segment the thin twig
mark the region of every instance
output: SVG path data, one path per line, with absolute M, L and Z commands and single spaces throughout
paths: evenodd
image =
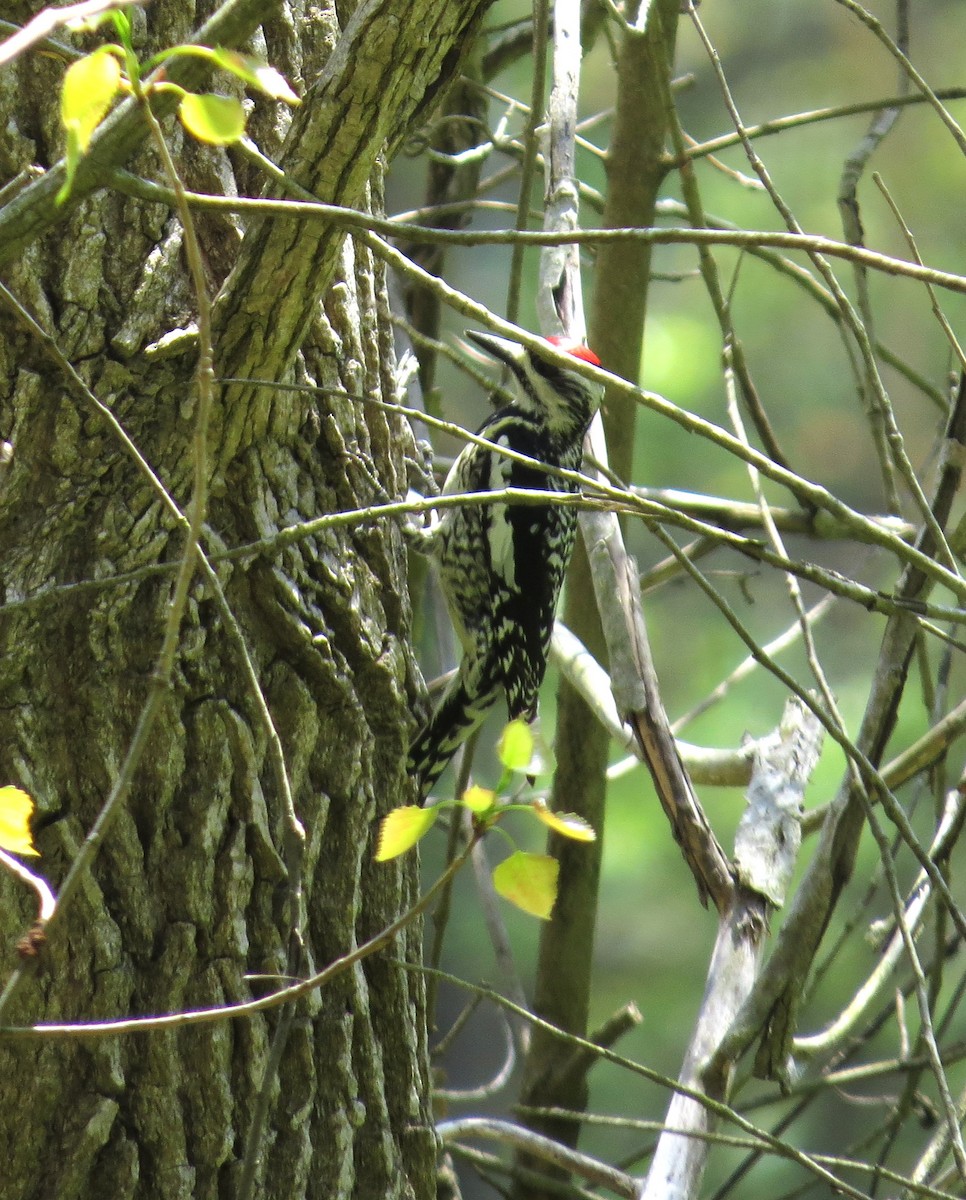
M 812 1057 L 832 1051 L 852 1036 L 856 1028 L 895 971 L 905 947 L 903 935 L 897 930 L 880 953 L 874 970 L 842 1011 L 821 1033 L 796 1037 L 793 1044 L 796 1053 L 804 1057 Z M 929 851 L 933 859 L 939 859 L 950 850 L 961 830 L 966 804 L 966 798 L 954 790 L 947 795 L 946 806 Z M 931 895 L 929 880 L 921 873 L 903 907 L 903 920 L 909 934 L 915 937 Z
M 962 153 L 966 155 L 966 134 L 954 119 L 942 102 L 936 92 L 931 88 L 899 46 L 888 35 L 880 22 L 854 0 L 835 0 L 839 4 L 847 9 L 867 27 L 896 60 L 904 73 L 918 89 L 923 99 L 932 107 L 951 134 Z
M 199 351 L 197 371 L 197 404 L 191 457 L 194 480 L 185 546 L 179 562 L 163 626 L 162 640 L 149 690 L 117 780 L 61 885 L 56 906 L 48 923 L 48 932 L 55 923 L 90 866 L 110 826 L 124 804 L 147 746 L 173 671 L 181 624 L 187 602 L 189 585 L 194 573 L 204 519 L 208 481 L 207 454 L 207 431 L 214 376 L 209 320 L 205 315 L 208 303 L 200 249 L 195 237 L 192 218 L 160 127 L 142 93 L 138 92 L 179 207 L 184 225 L 186 253 L 195 288 L 199 314 Z M 0 997 L 0 1016 L 27 978 L 22 968 L 12 973 Z
M 378 218 L 361 210 L 313 201 L 214 196 L 190 191 L 186 196 L 192 207 L 232 213 L 315 220 L 393 239 L 411 238 L 425 243 L 436 242 L 472 247 L 494 245 L 557 246 L 567 244 L 592 247 L 609 242 L 637 241 L 654 245 L 690 245 L 729 246 L 751 249 L 769 247 L 839 258 L 849 262 L 858 262 L 891 276 L 901 276 L 928 282 L 956 293 L 966 293 L 966 276 L 896 258 L 816 234 L 772 230 L 664 228 L 575 229 L 566 234 L 541 230 L 478 230 L 454 231 Z M 171 203 L 169 190 L 117 171 L 110 177 L 116 190 L 156 202 Z
M 922 261 L 914 235 L 904 219 L 898 206 L 882 178 L 878 173 L 874 171 L 872 178 L 888 205 L 905 238 L 914 261 L 921 263 Z M 960 365 L 960 371 L 966 373 L 966 355 L 948 320 L 940 307 L 935 290 L 931 285 L 926 284 L 933 312 Z
M 837 198 L 846 240 L 855 245 L 864 245 L 864 235 L 857 193 L 859 181 L 869 159 L 894 126 L 901 111 L 900 106 L 888 106 L 875 113 L 865 135 L 845 160 Z M 873 380 L 867 378 L 861 386 L 873 441 L 879 459 L 889 511 L 899 512 L 899 500 L 893 463 L 889 455 L 887 434 L 881 405 L 875 402 L 877 391 Z M 854 269 L 857 294 L 857 306 L 870 340 L 874 342 L 874 325 L 867 270 L 857 263 Z M 898 20 L 901 42 L 907 49 L 909 34 L 906 0 L 898 0 Z M 900 71 L 899 85 L 900 93 L 908 93 L 908 76 Z
M 533 25 L 531 103 L 527 112 L 523 138 L 524 151 L 520 172 L 519 194 L 514 226 L 517 230 L 525 230 L 529 225 L 530 200 L 539 156 L 537 132 L 543 108 L 548 43 L 549 9 L 548 0 L 535 0 L 533 7 Z M 506 314 L 509 321 L 517 324 L 518 320 L 524 257 L 524 245 L 515 244 L 512 251 L 506 301 Z
M 0 865 L 34 891 L 38 900 L 38 913 L 36 921 L 39 926 L 46 926 L 55 908 L 56 898 L 51 888 L 41 876 L 29 870 L 27 866 L 0 847 Z
M 958 563 L 947 542 L 943 531 L 934 517 L 927 498 L 904 448 L 904 442 L 888 397 L 878 371 L 869 335 L 821 253 L 809 251 L 810 257 L 835 298 L 861 352 L 869 383 L 872 388 L 884 425 L 893 457 L 935 542 L 938 554 L 945 560 L 953 575 L 959 575 Z M 744 136 L 744 128 L 717 53 L 708 36 L 691 0 L 687 0 L 687 9 L 715 72 L 724 101 L 737 131 Z M 777 191 L 767 170 L 748 139 L 742 136 L 745 153 L 791 233 L 803 237 L 804 231 Z M 854 261 L 862 266 L 861 258 Z
M 798 682 L 773 659 L 766 655 L 734 611 L 693 564 L 683 559 L 686 571 L 716 606 L 751 652 L 777 678 L 817 717 L 831 737 L 841 746 L 848 759 L 856 765 L 866 786 L 879 800 L 946 905 L 960 934 L 966 939 L 966 917 L 955 900 L 948 884 L 918 839 L 902 807 L 875 766 L 856 744 L 844 734 L 838 721 L 833 719 Z M 654 525 L 652 532 L 674 553 L 680 553 L 673 541 L 660 527 Z M 746 1032 L 752 1022 L 743 1027 Z
M 746 126 L 744 132 L 746 137 L 753 140 L 814 124 L 876 112 L 886 108 L 904 108 L 930 102 L 928 96 L 907 94 L 806 111 L 781 117 L 772 118 L 758 124 Z M 697 144 L 688 151 L 688 157 L 694 159 L 742 144 L 742 137 L 733 131 Z M 966 99 L 966 87 L 953 87 L 936 90 L 931 94 L 938 100 L 957 100 Z
M 85 22 L 114 10 L 145 4 L 148 0 L 81 0 L 81 2 L 57 8 L 47 7 L 11 36 L 0 44 L 0 67 L 11 61 L 39 42 L 45 42 L 54 31 L 69 24 Z M 0 23 L 5 28 L 9 28 L 11 24 L 5 21 Z
M 472 839 L 416 903 L 388 926 L 368 940 L 305 979 L 259 998 L 232 1004 L 157 1016 L 94 1022 L 62 1023 L 42 1023 L 31 1026 L 0 1026 L 0 1036 L 26 1040 L 51 1038 L 76 1039 L 112 1037 L 158 1030 L 169 1030 L 211 1024 L 230 1019 L 246 1018 L 299 1000 L 320 988 L 368 957 L 390 945 L 394 938 L 425 912 L 466 862 L 479 835 L 475 833 Z
M 633 1178 L 596 1159 L 563 1146 L 559 1142 L 507 1121 L 488 1118 L 468 1118 L 438 1122 L 435 1132 L 444 1144 L 450 1144 L 467 1137 L 478 1137 L 496 1140 L 530 1156 L 576 1174 L 629 1200 L 634 1200 L 636 1188 Z

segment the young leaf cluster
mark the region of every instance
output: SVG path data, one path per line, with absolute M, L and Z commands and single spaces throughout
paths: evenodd
M 526 812 L 559 835 L 578 841 L 590 842 L 597 838 L 593 828 L 579 816 L 552 812 L 544 799 L 538 797 L 531 802 L 513 802 L 502 799 L 519 773 L 531 774 L 543 764 L 535 763 L 534 734 L 522 719 L 508 722 L 496 748 L 504 771 L 496 790 L 472 785 L 459 798 L 427 808 L 413 805 L 400 806 L 390 811 L 381 822 L 375 858 L 382 863 L 400 856 L 414 847 L 435 823 L 440 813 L 448 808 L 461 807 L 469 812 L 477 832 L 484 834 L 495 828 L 508 812 Z M 549 919 L 556 899 L 559 864 L 553 857 L 519 850 L 503 827 L 499 830 L 514 846 L 513 852 L 494 869 L 492 877 L 495 891 L 524 911 L 542 919 Z
M 282 75 L 267 63 L 234 50 L 190 44 L 175 45 L 140 62 L 134 52 L 131 21 L 126 11 L 118 10 L 102 17 L 111 20 L 119 41 L 105 44 L 73 63 L 65 74 L 61 94 L 61 117 L 66 133 L 66 179 L 56 198 L 59 205 L 69 197 L 78 165 L 89 147 L 92 137 L 120 97 L 130 94 L 145 103 L 162 92 L 173 92 L 179 96 L 178 116 L 186 131 L 198 140 L 215 146 L 237 143 L 244 134 L 246 115 L 240 99 L 213 93 L 194 93 L 166 78 L 166 65 L 177 58 L 196 57 L 228 72 L 268 98 L 295 105 L 301 102 Z

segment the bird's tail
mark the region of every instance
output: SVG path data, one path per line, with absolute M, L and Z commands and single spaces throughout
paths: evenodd
M 418 780 L 420 803 L 424 802 L 458 748 L 482 722 L 488 710 L 497 698 L 499 685 L 483 681 L 465 672 L 462 666 L 451 681 L 429 720 L 413 741 L 409 750 L 408 772 Z

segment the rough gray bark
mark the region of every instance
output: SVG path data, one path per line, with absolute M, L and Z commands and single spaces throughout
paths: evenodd
M 119 584 L 109 577 L 178 560 L 184 537 L 103 420 L 81 403 L 37 345 L 6 314 L 0 315 L 0 434 L 14 449 L 0 486 L 0 540 L 5 600 L 30 602 L 0 610 L 0 780 L 26 787 L 41 807 L 41 869 L 56 887 L 111 788 L 149 687 L 171 589 L 171 574 L 148 573 Z M 283 806 L 268 763 L 266 741 L 236 648 L 199 576 L 183 624 L 178 664 L 132 795 L 44 954 L 45 971 L 23 989 L 5 1020 L 19 1024 L 173 1012 L 239 1001 L 266 987 L 244 976 L 285 973 L 290 929 Z M 229 603 L 242 629 L 283 746 L 298 814 L 305 827 L 306 966 L 323 966 L 385 926 L 416 898 L 414 866 L 372 863 L 374 821 L 405 794 L 404 756 L 419 682 L 410 651 L 404 555 L 397 529 L 369 527 L 329 532 L 272 556 L 218 568 Z M 311 396 L 249 387 L 221 391 L 210 450 L 216 471 L 208 524 L 228 547 L 271 535 L 281 527 L 405 491 L 399 423 L 347 396 L 390 397 L 393 361 L 383 276 L 367 252 L 326 231 L 308 237 L 287 222 L 281 254 L 264 226 L 244 234 L 232 219 L 208 214 L 197 222 L 213 293 L 234 270 L 218 311 L 215 352 L 219 373 L 315 382 L 334 391 Z M 4 1197 L 233 1197 L 278 1012 L 171 1033 L 84 1041 L 0 1039 L 0 1151 Z M 419 958 L 417 929 L 299 1006 L 274 1083 L 255 1194 L 266 1197 L 428 1197 L 436 1191 L 421 980 L 393 960 Z M 167 208 L 96 189 L 68 209 L 5 270 L 4 282 L 47 328 L 99 398 L 107 402 L 183 508 L 189 498 L 195 338 L 167 336 L 193 320 L 178 225 Z M 324 102 L 304 106 L 289 137 L 272 107 L 255 114 L 254 135 L 324 201 L 379 205 L 378 154 L 398 139 L 436 86 L 451 77 L 486 0 L 424 0 L 403 26 L 385 2 L 362 4 L 350 19 L 344 7 L 286 5 L 259 34 L 270 60 L 294 80 L 346 104 L 337 130 Z M 61 152 L 56 103 L 63 63 L 34 53 L 0 74 L 0 185 L 31 164 L 51 165 Z M 221 192 L 258 186 L 246 167 L 186 143 L 175 126 L 166 127 L 188 186 Z M 152 49 L 190 37 L 195 8 L 185 0 L 158 0 L 147 12 L 146 44 Z M 0 923 L 6 976 L 30 903 L 6 877 L 0 880 Z M 360 58 L 330 53 L 344 36 L 363 38 L 367 20 L 386 35 L 367 41 L 362 82 L 350 72 Z M 143 148 L 130 169 L 157 179 L 155 156 Z M 364 130 L 354 143 L 324 133 Z

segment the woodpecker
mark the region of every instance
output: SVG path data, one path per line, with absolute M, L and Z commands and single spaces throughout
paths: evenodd
M 556 606 L 576 537 L 577 511 L 573 506 L 491 504 L 443 508 L 434 528 L 421 535 L 422 549 L 436 559 L 442 588 L 463 652 L 460 664 L 430 718 L 411 744 L 408 769 L 418 782 L 420 801 L 424 801 L 458 747 L 478 725 L 503 692 L 510 718 L 536 719 L 538 690 L 544 678 Z M 486 352 L 506 364 L 512 375 L 515 396 L 477 431 L 486 440 L 553 468 L 580 469 L 584 435 L 602 399 L 603 388 L 513 342 L 469 330 L 466 335 Z M 575 494 L 578 485 L 475 444 L 467 444 L 454 463 L 442 489 L 443 496 L 515 488 Z M 598 357 L 586 345 L 553 336 L 547 342 L 582 362 L 600 365 Z

